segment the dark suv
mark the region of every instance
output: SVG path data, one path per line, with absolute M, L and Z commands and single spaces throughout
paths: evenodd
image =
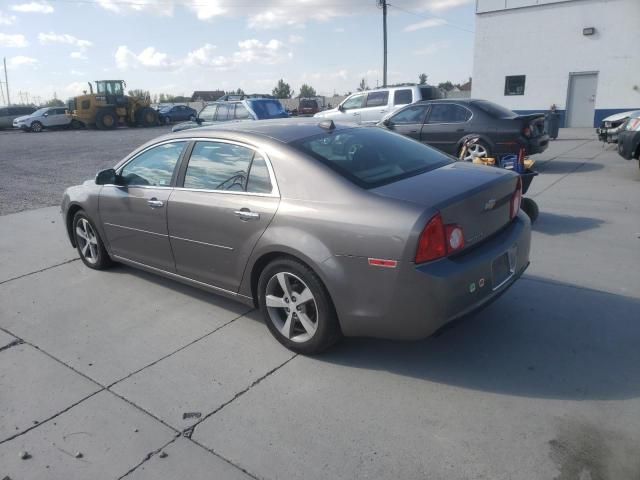
M 509 154 L 517 154 L 520 148 L 524 148 L 527 155 L 544 152 L 548 146 L 549 137 L 545 130 L 543 113 L 526 115 L 519 115 L 508 109 L 490 101 L 471 99 L 442 99 L 415 103 L 394 112 L 385 117 L 378 125 L 408 136 L 455 156 L 461 151 L 462 144 L 468 137 L 479 137 L 480 141 L 475 144 L 473 151 L 469 151 L 465 160 L 472 160 L 472 156 L 491 157 Z
M 298 110 L 298 114 L 302 116 L 307 115 L 312 116 L 319 112 L 320 110 L 317 100 L 313 99 L 300 99 L 299 104 Z
M 285 118 L 289 116 L 281 104 L 277 99 L 261 98 L 247 98 L 242 100 L 224 101 L 217 101 L 206 105 L 199 113 L 197 118 L 193 121 L 181 123 L 173 127 L 172 132 L 180 131 L 201 126 L 208 126 L 221 122 L 245 120 L 257 120 L 279 118 Z

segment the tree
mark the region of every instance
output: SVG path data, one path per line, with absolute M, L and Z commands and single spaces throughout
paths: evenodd
M 424 85 L 427 83 L 428 75 L 424 73 L 420 73 L 422 74 L 419 74 L 419 83 L 420 85 Z
M 293 96 L 293 92 L 290 87 L 289 83 L 285 83 L 283 79 L 280 79 L 275 87 L 272 92 L 273 96 L 279 99 L 291 98 Z
M 133 90 L 129 90 L 128 95 L 131 96 L 141 99 L 150 98 L 150 94 L 149 91 L 140 89 L 135 89 Z
M 317 95 L 315 89 L 309 85 L 308 86 L 305 82 L 300 88 L 299 94 L 298 97 L 314 97 Z
M 239 95 L 245 95 L 245 93 L 243 89 L 239 88 L 238 88 L 235 93 Z
M 158 103 L 170 103 L 174 102 L 175 96 L 170 94 L 160 93 L 158 97 Z
M 438 84 L 438 88 L 447 92 L 448 92 L 454 89 L 454 86 L 452 82 L 450 81 L 445 81 L 447 82 L 442 82 Z
M 65 106 L 64 102 L 57 98 L 52 98 L 54 99 L 48 100 L 49 101 L 45 102 L 45 106 L 50 107 L 61 107 Z
M 365 91 L 369 89 L 369 88 L 366 82 L 365 78 L 362 78 L 358 88 L 357 90 L 360 91 Z

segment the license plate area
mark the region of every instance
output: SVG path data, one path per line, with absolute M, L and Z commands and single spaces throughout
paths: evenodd
M 514 246 L 492 261 L 492 285 L 493 290 L 497 290 L 511 279 L 515 273 L 516 269 L 516 247 Z

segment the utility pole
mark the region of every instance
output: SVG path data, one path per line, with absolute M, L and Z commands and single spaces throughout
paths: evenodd
M 9 87 L 7 73 L 6 61 L 6 57 L 4 57 L 3 60 L 4 65 L 5 81 L 5 86 L 7 98 L 7 105 L 9 105 L 11 104 L 10 100 L 9 91 Z
M 378 6 L 382 8 L 383 12 L 383 87 L 387 87 L 387 4 L 386 0 L 378 0 Z

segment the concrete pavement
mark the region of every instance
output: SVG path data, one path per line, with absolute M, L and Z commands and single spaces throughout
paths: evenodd
M 0 216 L 0 478 L 31 479 L 317 478 L 542 479 L 637 479 L 640 475 L 640 257 L 640 169 L 591 139 L 587 132 L 562 135 L 538 160 L 539 175 L 528 192 L 538 203 L 542 214 L 534 227 L 532 266 L 509 292 L 484 311 L 433 338 L 411 344 L 349 338 L 325 355 L 309 358 L 293 355 L 272 339 L 257 313 L 222 298 L 122 266 L 101 273 L 83 267 L 65 238 L 56 207 Z M 26 451 L 32 458 L 20 459 L 19 452 Z

